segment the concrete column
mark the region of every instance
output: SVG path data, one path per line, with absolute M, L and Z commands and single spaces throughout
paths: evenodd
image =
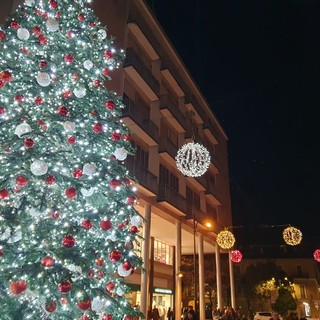
M 216 242 L 215 249 L 216 267 L 216 274 L 217 292 L 217 309 L 218 307 L 221 311 L 223 307 L 222 302 L 222 291 L 221 274 L 220 255 L 220 248 L 218 244 Z
M 233 264 L 231 258 L 231 252 L 229 249 L 229 271 L 230 283 L 231 301 L 231 306 L 236 310 L 235 287 L 234 279 Z
M 199 270 L 199 319 L 205 319 L 205 298 L 204 279 L 204 252 L 203 239 L 203 235 L 199 234 L 198 248 L 199 264 L 198 266 Z
M 181 261 L 181 222 L 177 221 L 176 222 L 176 232 L 175 261 L 176 261 L 175 265 L 176 269 L 175 270 L 175 298 L 174 307 L 175 319 L 181 319 L 181 313 L 182 291 L 182 278 L 177 275 L 180 273 Z
M 145 316 L 147 316 L 148 304 L 148 296 L 149 268 L 150 263 L 149 261 L 150 243 L 150 238 L 151 216 L 151 205 L 147 204 L 145 208 L 145 221 L 143 229 L 143 236 L 144 240 L 142 244 L 142 250 L 143 266 L 145 270 L 146 271 L 141 273 L 141 299 L 140 303 L 141 311 Z

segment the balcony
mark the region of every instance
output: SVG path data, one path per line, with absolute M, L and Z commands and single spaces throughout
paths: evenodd
M 203 127 L 204 130 L 209 130 L 211 134 L 212 135 L 214 140 L 218 143 L 219 139 L 219 133 L 215 127 L 215 126 L 208 117 L 207 117 L 204 122 Z
M 174 160 L 175 158 L 178 150 L 177 146 L 172 143 L 167 137 L 163 137 L 159 139 L 159 153 L 163 153 L 165 152 L 169 154 Z
M 140 58 L 135 52 L 132 48 L 128 48 L 126 52 L 126 59 L 125 59 L 123 67 L 126 68 L 130 67 L 130 66 L 134 67 L 139 74 L 145 82 L 152 90 L 157 96 L 159 96 L 160 88 L 158 81 L 154 77 L 151 72 L 146 66 Z
M 149 118 L 149 114 L 148 116 L 149 111 L 147 106 L 142 107 L 141 103 L 139 104 L 135 104 L 127 97 L 125 97 L 124 100 L 125 106 L 126 106 L 122 113 L 122 117 L 129 117 L 145 131 L 151 138 L 157 142 L 159 141 L 159 129 Z
M 180 195 L 178 191 L 166 184 L 161 184 L 160 182 L 159 189 L 158 202 L 166 202 L 178 209 L 180 211 L 184 213 L 186 213 L 187 207 L 186 203 L 186 199 L 181 195 Z
M 146 189 L 156 195 L 158 192 L 158 184 L 157 177 L 151 173 L 148 169 L 144 167 L 140 164 L 135 162 L 133 157 L 128 157 L 125 163 L 125 164 L 131 175 L 132 175 L 136 178 L 138 183 Z
M 206 190 L 205 194 L 209 195 L 211 194 L 215 200 L 216 205 L 217 204 L 221 204 L 222 196 L 221 192 L 213 185 L 209 183 L 207 183 Z
M 178 103 L 173 100 L 170 95 L 164 95 L 160 97 L 160 108 L 161 110 L 166 109 L 168 109 L 172 115 L 185 131 L 190 131 L 190 124 L 185 117 L 181 112 L 179 109 L 178 104 Z

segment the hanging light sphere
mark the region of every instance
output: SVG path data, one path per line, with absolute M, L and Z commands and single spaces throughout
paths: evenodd
M 316 249 L 313 254 L 314 258 L 317 262 L 320 262 L 320 249 Z
M 286 243 L 293 246 L 300 244 L 302 239 L 302 234 L 300 230 L 294 227 L 287 227 L 283 232 L 283 238 Z
M 230 253 L 230 258 L 232 262 L 237 263 L 241 262 L 243 256 L 241 252 L 238 250 L 232 250 Z
M 185 144 L 179 149 L 175 158 L 176 159 L 176 163 L 178 170 L 186 176 L 193 177 L 198 177 L 203 175 L 207 170 L 210 164 L 210 155 L 207 149 L 203 146 L 198 143 L 191 142 L 186 144 Z
M 230 231 L 226 230 L 222 230 L 224 231 L 220 231 L 217 236 L 216 241 L 221 248 L 224 249 L 229 249 L 233 247 L 235 242 L 235 238 L 233 234 Z

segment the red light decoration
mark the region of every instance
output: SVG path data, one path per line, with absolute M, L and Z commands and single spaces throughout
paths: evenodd
M 237 263 L 241 262 L 243 256 L 241 252 L 238 250 L 232 250 L 230 253 L 230 258 L 232 262 Z
M 314 258 L 317 262 L 320 262 L 320 249 L 316 249 L 313 254 Z

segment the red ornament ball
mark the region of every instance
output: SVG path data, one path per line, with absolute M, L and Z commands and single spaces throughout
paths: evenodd
M 91 300 L 87 299 L 89 300 L 83 301 L 78 301 L 77 304 L 78 308 L 83 311 L 88 310 L 91 306 Z
M 5 31 L 4 33 L 1 29 L 0 32 L 0 40 L 3 40 L 1 41 L 5 40 L 6 36 Z
M 41 265 L 47 268 L 50 268 L 54 266 L 55 262 L 55 261 L 52 257 L 48 256 L 47 256 L 41 260 Z
M 111 139 L 114 141 L 119 141 L 121 138 L 121 134 L 117 132 L 113 132 L 111 135 Z
M 49 174 L 50 175 L 47 175 L 45 179 L 45 183 L 48 185 L 52 185 L 55 184 L 56 179 L 55 178 L 54 176 Z
M 43 99 L 40 97 L 36 97 L 34 100 L 36 104 L 37 105 L 41 105 L 43 103 Z
M 4 256 L 3 255 L 3 251 L 4 250 L 0 249 L 0 257 Z
M 19 23 L 15 21 L 11 21 L 10 26 L 14 29 L 18 29 L 20 27 Z
M 74 136 L 70 136 L 67 141 L 68 141 L 68 143 L 72 145 L 73 144 L 75 144 L 76 140 L 76 138 Z
M 78 17 L 77 17 L 79 21 L 84 21 L 85 19 L 85 17 L 83 13 L 78 14 Z
M 108 76 L 110 72 L 109 69 L 105 68 L 104 68 L 102 72 L 102 73 L 104 76 Z
M 29 149 L 34 147 L 34 143 L 35 144 L 33 139 L 29 138 L 26 138 L 24 141 L 24 146 Z
M 50 0 L 50 4 L 49 2 L 51 9 L 56 9 L 58 6 L 58 2 L 54 0 Z
M 86 229 L 90 229 L 94 226 L 93 225 L 92 221 L 91 221 L 87 219 L 82 222 L 82 227 Z
M 60 213 L 57 209 L 56 211 L 51 212 L 49 215 L 51 219 L 55 220 L 59 218 L 60 217 Z
M 10 285 L 10 291 L 15 295 L 19 295 L 23 293 L 27 288 L 27 282 L 24 280 L 19 280 L 16 282 L 11 282 Z
M 22 95 L 16 95 L 14 98 L 15 101 L 18 102 L 23 102 L 24 100 L 24 96 Z
M 127 200 L 127 204 L 134 204 L 136 200 L 136 197 L 134 195 L 130 195 L 132 196 L 129 196 Z
M 41 35 L 43 34 L 39 35 L 38 40 L 41 45 L 43 45 L 47 44 L 47 38 L 43 35 Z
M 37 36 L 41 35 L 42 31 L 41 31 L 40 27 L 37 26 L 32 28 L 32 32 L 36 35 L 39 35 Z
M 72 199 L 76 197 L 77 195 L 77 191 L 74 187 L 70 187 L 66 189 L 65 194 L 68 199 Z
M 112 251 L 109 255 L 109 257 L 110 261 L 114 262 L 118 262 L 121 258 L 122 255 L 120 251 L 119 250 L 116 250 Z
M 106 109 L 111 110 L 113 110 L 115 107 L 115 103 L 112 101 L 107 101 L 105 104 Z
M 90 27 L 94 28 L 96 24 L 94 22 L 90 22 L 89 25 Z
M 105 286 L 106 291 L 112 292 L 114 290 L 115 286 L 116 285 L 112 282 L 108 282 L 110 283 L 107 283 L 106 288 Z
M 55 301 L 52 301 L 48 302 L 45 306 L 45 310 L 50 313 L 52 313 L 56 311 L 57 307 L 57 303 Z
M 65 294 L 69 292 L 72 288 L 72 284 L 68 281 L 63 281 L 65 282 L 61 282 L 58 286 L 58 290 L 63 294 Z
M 100 226 L 101 230 L 106 231 L 110 230 L 112 228 L 112 224 L 110 220 L 106 219 L 107 220 L 103 220 L 100 222 Z
M 113 55 L 112 51 L 108 49 L 108 51 L 107 49 L 104 53 L 104 57 L 108 59 L 110 59 L 114 56 Z
M 1 79 L 0 81 L 0 89 L 4 87 L 5 85 L 5 84 Z
M 69 110 L 64 106 L 60 106 L 58 109 L 58 114 L 61 116 L 67 116 L 69 114 Z
M 102 267 L 104 263 L 104 259 L 103 258 L 99 258 L 96 260 L 96 264 L 98 267 Z
M 131 226 L 130 231 L 133 233 L 138 233 L 139 230 L 137 226 Z
M 112 315 L 108 314 L 104 314 L 102 317 L 102 320 L 112 320 L 113 319 Z
M 126 135 L 128 134 L 123 134 L 122 137 L 123 140 L 126 141 L 130 141 L 132 138 L 130 134 Z
M 0 191 L 0 199 L 8 199 L 9 197 L 9 193 L 7 189 L 3 189 L 1 190 Z
M 73 95 L 72 91 L 70 90 L 68 90 L 64 92 L 63 95 L 65 99 L 68 99 L 72 97 Z
M 44 68 L 47 67 L 48 64 L 47 61 L 42 60 L 42 61 L 39 62 L 39 66 L 40 68 Z
M 71 248 L 75 245 L 76 241 L 76 240 L 73 236 L 69 234 L 64 237 L 62 242 L 63 246 L 67 248 Z
M 10 82 L 14 79 L 13 78 L 12 74 L 8 71 L 4 71 L 0 73 L 0 78 L 5 82 Z
M 242 258 L 242 253 L 238 250 L 232 250 L 230 253 L 230 257 L 232 262 L 237 263 L 241 262 Z
M 78 168 L 74 170 L 73 173 L 73 177 L 79 179 L 83 176 L 83 170 Z
M 7 110 L 3 107 L 0 107 L 0 115 L 4 114 L 6 111 Z
M 67 63 L 73 63 L 74 62 L 74 58 L 72 54 L 66 54 L 64 58 L 64 61 Z
M 320 262 L 320 249 L 316 249 L 313 254 L 314 258 L 317 262 Z
M 28 179 L 26 177 L 22 176 L 18 176 L 17 178 L 16 176 L 16 185 L 22 187 L 27 186 L 28 184 Z
M 121 183 L 120 181 L 116 179 L 112 179 L 109 183 L 110 187 L 113 189 L 114 189 L 122 184 Z
M 86 314 L 82 315 L 79 319 L 80 320 L 91 320 L 90 316 Z
M 95 123 L 93 126 L 93 131 L 98 134 L 103 132 L 103 125 L 100 123 Z
M 128 261 L 126 261 L 122 263 L 122 268 L 127 271 L 131 269 L 132 268 L 132 264 Z

